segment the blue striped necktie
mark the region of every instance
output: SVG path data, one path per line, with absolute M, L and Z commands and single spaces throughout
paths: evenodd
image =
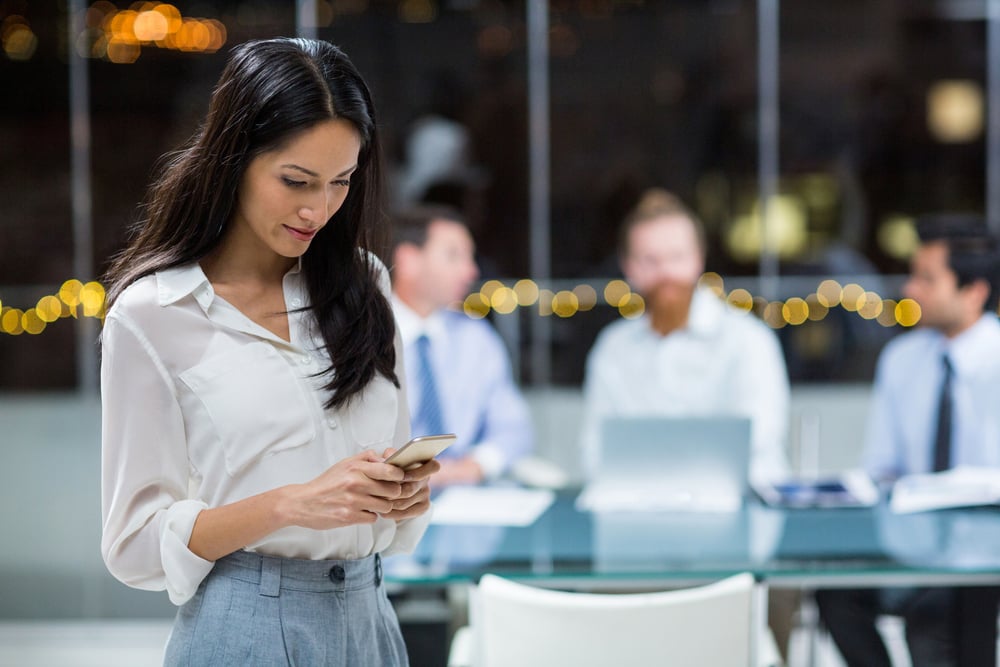
M 426 335 L 422 334 L 416 339 L 416 346 L 418 361 L 417 378 L 419 385 L 419 403 L 413 423 L 414 436 L 444 433 L 443 419 L 439 395 L 431 362 L 430 341 Z

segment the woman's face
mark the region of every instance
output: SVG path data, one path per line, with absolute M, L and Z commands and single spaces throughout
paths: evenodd
M 331 119 L 316 124 L 275 149 L 259 155 L 250 162 L 243 176 L 237 195 L 237 203 L 230 229 L 232 236 L 263 253 L 271 253 L 286 258 L 297 258 L 304 254 L 315 236 L 343 204 L 348 194 L 351 176 L 356 171 L 361 144 L 360 135 L 352 123 L 342 119 Z

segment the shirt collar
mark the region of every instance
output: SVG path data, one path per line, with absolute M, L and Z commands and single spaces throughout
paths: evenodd
M 198 262 L 188 264 L 156 272 L 159 306 L 166 306 L 170 305 L 189 295 L 193 295 L 201 307 L 206 310 L 214 299 L 215 294 L 210 283 Z
M 428 317 L 423 318 L 399 298 L 397 294 L 393 291 L 391 300 L 402 342 L 406 346 L 411 345 L 420 335 L 425 335 L 432 340 L 442 338 L 445 333 L 444 315 L 439 311 L 434 311 Z
M 956 373 L 960 375 L 975 375 L 978 369 L 982 368 L 985 360 L 995 359 L 1000 348 L 1000 320 L 991 313 L 984 313 L 973 325 L 952 339 L 948 339 L 939 334 L 940 345 L 943 353 L 947 353 Z
M 206 312 L 214 299 L 216 294 L 198 261 L 156 272 L 159 306 L 166 306 L 170 305 L 191 294 Z M 295 266 L 286 273 L 286 277 L 301 274 L 302 268 L 302 259 L 300 256 Z
M 726 306 L 723 302 L 711 289 L 704 287 L 697 287 L 694 292 L 688 320 L 687 328 L 695 334 L 706 337 L 714 335 L 722 324 Z

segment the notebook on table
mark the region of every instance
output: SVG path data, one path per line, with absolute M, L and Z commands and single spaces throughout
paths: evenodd
M 748 473 L 750 454 L 750 419 L 743 417 L 694 417 L 634 416 L 607 418 L 602 424 L 597 466 L 577 501 L 578 509 L 595 512 L 702 511 L 732 511 L 740 508 L 749 490 Z

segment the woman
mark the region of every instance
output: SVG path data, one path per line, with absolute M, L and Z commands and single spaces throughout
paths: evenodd
M 398 624 L 381 583 L 381 554 L 411 550 L 425 530 L 429 496 L 426 479 L 439 468 L 433 461 L 407 473 L 382 461 L 409 436 L 400 347 L 387 299 L 389 284 L 385 269 L 371 253 L 381 225 L 379 142 L 370 91 L 348 58 L 330 44 L 299 38 L 249 42 L 234 50 L 213 95 L 206 120 L 189 145 L 171 157 L 149 193 L 139 229 L 109 270 L 109 309 L 102 336 L 103 458 L 103 557 L 110 571 L 128 586 L 166 591 L 180 608 L 166 652 L 167 665 L 399 665 L 407 662 Z

